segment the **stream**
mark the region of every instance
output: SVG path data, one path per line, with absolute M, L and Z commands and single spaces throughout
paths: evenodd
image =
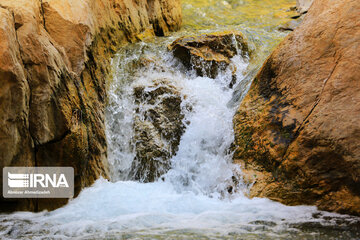
M 288 10 L 296 4 L 292 0 L 231 0 L 225 1 L 207 0 L 183 0 L 183 29 L 166 37 L 157 37 L 151 40 L 128 45 L 121 49 L 112 61 L 114 77 L 108 84 L 108 105 L 106 111 L 106 130 L 111 177 L 110 181 L 101 178 L 92 186 L 83 190 L 77 198 L 71 200 L 66 206 L 50 212 L 44 211 L 39 213 L 21 212 L 0 215 L 0 239 L 7 239 L 360 239 L 360 218 L 317 210 L 315 206 L 288 206 L 263 198 L 248 199 L 246 195 L 250 186 L 242 182 L 240 166 L 232 164 L 231 144 L 234 138 L 232 119 L 239 104 L 249 87 L 253 76 L 273 49 L 288 34 L 277 31 L 277 27 L 295 13 Z M 134 89 L 139 86 L 149 90 L 160 87 L 164 84 L 161 79 L 165 79 L 179 92 L 185 130 L 181 137 L 178 151 L 170 160 L 171 168 L 155 182 L 146 183 L 135 179 L 131 173 L 136 153 L 133 140 L 134 132 L 134 118 L 144 119 L 144 109 L 150 107 L 145 104 L 137 106 L 134 95 Z M 244 58 L 238 55 L 230 60 L 236 67 L 237 81 L 233 89 L 229 88 L 229 84 L 232 79 L 231 69 L 226 69 L 215 79 L 196 76 L 195 71 L 189 71 L 167 51 L 167 46 L 181 36 L 203 34 L 226 30 L 240 30 L 247 38 L 255 54 L 250 58 Z M 229 185 L 237 190 L 229 194 Z

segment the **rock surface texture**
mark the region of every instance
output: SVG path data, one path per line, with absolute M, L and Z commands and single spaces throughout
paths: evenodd
M 177 30 L 181 24 L 181 9 L 179 0 L 166 1 L 162 0 L 41 0 L 1 0 L 0 5 L 0 162 L 0 167 L 9 166 L 72 166 L 75 170 L 75 194 L 79 193 L 82 188 L 91 185 L 99 176 L 108 177 L 106 153 L 107 149 L 104 127 L 104 107 L 106 99 L 105 81 L 110 75 L 110 57 L 124 44 L 155 35 L 165 36 L 169 31 Z M 1 199 L 1 211 L 54 209 L 66 203 L 67 199 L 51 200 L 25 200 Z
M 219 72 L 225 70 L 231 63 L 230 59 L 239 53 L 245 57 L 250 54 L 249 47 L 246 40 L 241 32 L 224 32 L 222 33 L 214 33 L 191 37 L 183 37 L 178 39 L 168 46 L 168 49 L 173 52 L 174 56 L 180 60 L 188 69 L 194 69 L 199 76 L 207 76 L 211 78 L 216 78 Z
M 182 96 L 176 86 L 172 85 L 170 81 L 166 79 L 155 79 L 152 86 L 139 86 L 134 89 L 135 104 L 139 106 L 136 110 L 136 115 L 134 121 L 134 130 L 135 134 L 133 140 L 135 148 L 136 156 L 133 162 L 130 174 L 131 178 L 145 182 L 152 182 L 156 180 L 170 169 L 171 164 L 170 159 L 177 152 L 181 137 L 185 130 L 185 126 L 183 122 L 184 116 L 182 109 Z
M 254 183 L 249 194 L 253 197 L 265 197 L 291 205 L 304 204 L 315 205 L 324 210 L 360 215 L 360 66 L 360 1 L 356 0 L 343 1 L 315 0 L 302 24 L 282 42 L 266 61 L 254 80 L 250 89 L 234 117 L 235 141 L 236 150 L 234 156 L 234 161 L 242 165 L 247 182 Z

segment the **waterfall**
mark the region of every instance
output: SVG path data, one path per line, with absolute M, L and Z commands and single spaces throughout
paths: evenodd
M 240 171 L 239 166 L 232 164 L 232 156 L 230 148 L 233 138 L 233 132 L 232 119 L 235 109 L 234 107 L 228 107 L 228 102 L 232 99 L 233 90 L 228 87 L 232 77 L 230 68 L 215 79 L 204 77 L 197 77 L 194 71 L 185 71 L 181 63 L 174 59 L 170 53 L 166 51 L 165 47 L 160 48 L 153 44 L 140 43 L 130 49 L 125 49 L 114 59 L 115 77 L 109 88 L 109 106 L 107 110 L 107 131 L 109 150 L 109 160 L 112 172 L 112 180 L 134 180 L 129 175 L 135 155 L 135 147 L 131 139 L 134 135 L 134 116 L 143 114 L 140 118 L 144 119 L 144 109 L 136 113 L 134 90 L 138 85 L 149 89 L 154 81 L 160 81 L 159 88 L 163 83 L 158 79 L 167 79 L 180 93 L 182 97 L 181 110 L 184 114 L 183 122 L 186 127 L 185 131 L 181 138 L 178 151 L 171 159 L 171 169 L 162 176 L 163 181 L 171 183 L 179 192 L 188 190 L 209 195 L 217 194 L 225 191 L 226 187 L 233 184 L 234 176 L 239 176 Z M 237 56 L 233 58 L 240 81 L 248 63 L 247 59 Z M 129 69 L 133 70 L 139 59 L 145 59 L 150 62 L 148 66 L 136 69 L 135 74 L 130 73 Z M 146 105 L 141 105 L 141 108 L 146 108 Z
M 37 213 L 21 212 L 8 215 L 4 214 L 0 215 L 0 237 L 6 239 L 22 238 L 79 239 L 210 239 L 269 238 L 284 239 L 293 238 L 302 239 L 312 237 L 316 234 L 323 234 L 328 238 L 359 238 L 357 226 L 360 220 L 353 217 L 319 211 L 315 207 L 307 206 L 290 207 L 265 199 L 256 198 L 250 199 L 246 197 L 247 185 L 241 182 L 241 172 L 239 166 L 232 164 L 231 144 L 233 140 L 232 118 L 236 108 L 233 97 L 241 95 L 248 87 L 248 77 L 245 72 L 249 63 L 246 59 L 237 56 L 232 59 L 237 68 L 238 88 L 228 88 L 232 71 L 226 70 L 215 79 L 196 76 L 195 72 L 187 70 L 166 51 L 166 45 L 174 39 L 159 39 L 160 43 L 139 43 L 123 48 L 113 60 L 114 78 L 108 85 L 109 100 L 106 115 L 106 121 L 111 173 L 111 181 L 100 179 L 92 186 L 83 190 L 77 198 L 72 200 L 65 206 L 54 211 Z M 154 108 L 160 102 L 136 101 L 133 90 L 139 87 L 147 92 L 161 87 L 174 88 L 181 100 L 182 123 L 185 127 L 176 151 L 170 158 L 170 167 L 154 182 L 148 183 L 134 177 L 131 173 L 137 166 L 133 164 L 136 154 L 134 138 L 134 118 L 145 120 L 146 110 Z M 166 140 L 162 147 L 167 150 Z M 172 95 L 166 92 L 164 96 Z

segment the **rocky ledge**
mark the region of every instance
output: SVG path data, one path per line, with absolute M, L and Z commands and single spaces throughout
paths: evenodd
M 107 150 L 104 128 L 104 107 L 106 100 L 105 82 L 110 76 L 110 58 L 124 44 L 156 35 L 163 36 L 170 31 L 177 30 L 181 24 L 181 9 L 179 0 L 136 0 L 1 0 L 0 5 L 0 119 L 0 167 L 9 166 L 72 166 L 75 170 L 75 194 L 101 176 L 108 177 Z M 67 199 L 51 200 L 23 200 L 1 199 L 1 211 L 54 209 L 66 203 Z
M 188 70 L 194 69 L 198 76 L 204 76 L 212 78 L 215 78 L 230 65 L 231 67 L 233 75 L 233 80 L 230 84 L 231 88 L 236 80 L 236 66 L 231 64 L 231 58 L 238 54 L 245 58 L 248 58 L 252 52 L 248 44 L 247 40 L 241 32 L 237 31 L 228 31 L 226 32 L 220 32 L 200 35 L 198 36 L 186 36 L 178 39 L 168 46 L 168 50 L 172 52 L 175 58 L 179 59 Z
M 266 61 L 254 80 L 250 89 L 234 117 L 235 139 L 236 150 L 234 156 L 234 161 L 242 166 L 245 177 L 249 184 L 253 183 L 250 193 L 251 197 L 265 197 L 291 205 L 304 204 L 315 205 L 324 210 L 360 215 L 360 57 L 360 1 L 356 0 L 343 1 L 315 0 L 301 25 L 282 42 Z

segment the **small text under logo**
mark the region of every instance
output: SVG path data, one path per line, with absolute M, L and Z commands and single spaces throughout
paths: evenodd
M 72 167 L 5 167 L 3 170 L 3 196 L 6 198 L 69 198 L 73 196 L 74 190 L 74 172 Z

